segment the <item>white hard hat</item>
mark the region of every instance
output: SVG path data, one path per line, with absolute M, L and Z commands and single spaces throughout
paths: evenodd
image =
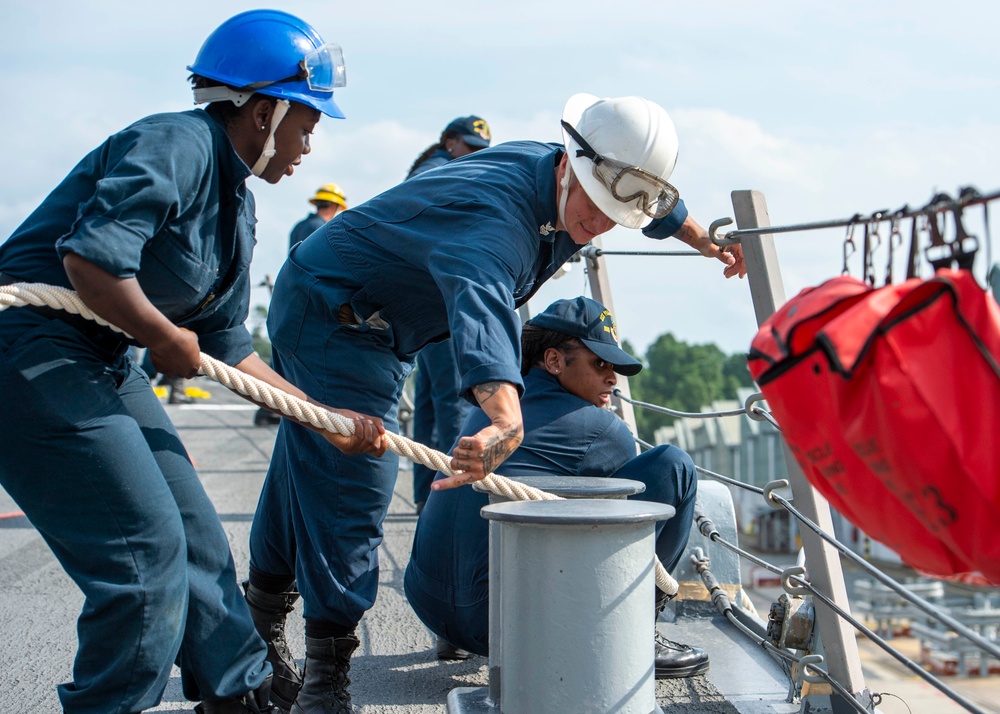
M 597 154 L 637 168 L 666 182 L 674 168 L 678 152 L 678 140 L 674 124 L 665 110 L 654 102 L 638 97 L 602 98 L 582 93 L 571 96 L 563 110 L 563 121 L 575 129 Z M 625 203 L 614 196 L 609 188 L 594 173 L 595 163 L 589 156 L 576 154 L 583 147 L 563 128 L 564 143 L 572 169 L 587 195 L 604 214 L 624 227 L 641 228 L 653 219 L 642 208 L 640 198 Z

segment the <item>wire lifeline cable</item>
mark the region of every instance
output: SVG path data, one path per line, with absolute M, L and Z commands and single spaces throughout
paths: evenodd
M 863 560 L 827 534 L 817 525 L 800 513 L 788 501 L 773 493 L 773 500 L 792 514 L 818 535 L 836 548 L 841 554 L 854 562 L 878 580 L 924 611 L 929 616 L 942 622 L 950 627 L 957 633 L 977 645 L 987 650 L 996 657 L 1000 657 L 1000 652 L 984 640 L 976 633 L 963 625 L 946 613 L 942 612 L 892 579 Z M 645 403 L 631 400 L 619 394 L 616 389 L 616 394 L 638 406 L 643 406 L 675 415 L 696 418 L 701 417 L 728 416 L 744 413 L 751 418 L 768 421 L 780 432 L 780 427 L 768 411 L 758 408 L 712 413 L 684 413 Z M 764 489 L 747 484 L 700 467 L 696 466 L 698 472 L 726 484 L 766 496 L 765 492 L 771 493 L 771 489 Z M 714 538 L 702 529 L 702 534 L 724 546 L 729 547 L 724 540 Z M 729 548 L 751 560 L 757 560 L 739 548 Z M 760 560 L 758 564 L 777 573 L 782 572 Z
M 890 655 L 910 671 L 920 677 L 967 710 L 979 714 L 986 714 L 973 703 L 894 648 L 880 636 L 841 608 L 809 582 L 796 575 L 789 575 L 789 583 L 793 579 L 807 589 L 833 611 L 863 634 L 874 644 Z M 775 573 L 784 576 L 786 572 L 725 540 L 717 530 L 711 520 L 699 513 L 695 518 L 699 532 L 710 540 L 746 559 Z
M 699 472 L 726 483 L 760 493 L 767 491 L 773 500 L 788 511 L 810 529 L 833 546 L 845 557 L 849 559 L 892 590 L 915 605 L 929 616 L 949 626 L 959 635 L 988 651 L 995 656 L 1000 656 L 996 647 L 946 613 L 909 591 L 905 587 L 860 558 L 794 508 L 791 503 L 770 489 L 760 489 L 720 475 L 697 466 Z M 725 541 L 715 528 L 713 523 L 702 515 L 698 515 L 695 522 L 703 536 L 775 573 L 784 574 L 781 570 L 772 565 Z M 808 585 L 825 602 L 827 598 Z M 858 629 L 862 629 L 847 617 L 842 615 Z M 837 607 L 831 605 L 831 610 L 840 611 Z
M 353 436 L 355 427 L 352 420 L 282 391 L 205 354 L 200 352 L 201 373 L 238 393 L 294 419 L 343 436 Z M 76 292 L 62 287 L 36 283 L 15 283 L 0 287 L 0 310 L 29 305 L 63 310 L 91 320 L 128 337 L 127 333 L 90 310 Z M 450 459 L 444 454 L 397 434 L 385 432 L 389 450 L 410 460 L 451 476 L 456 475 L 450 466 Z M 560 497 L 509 479 L 499 474 L 491 473 L 479 482 L 484 489 L 512 500 L 563 500 Z M 658 588 L 672 598 L 680 590 L 677 582 L 654 555 L 655 582 Z
M 983 714 L 982 710 L 898 652 L 875 633 L 844 611 L 809 583 L 802 580 L 803 585 L 841 617 L 909 669 L 972 713 Z M 781 569 L 726 541 L 717 530 L 711 520 L 700 513 L 696 513 L 695 523 L 702 536 L 776 574 L 785 575 Z M 750 399 L 746 409 L 712 413 L 685 413 L 629 399 L 616 390 L 618 396 L 636 405 L 678 416 L 693 418 L 704 418 L 745 414 L 750 417 L 768 421 L 780 432 L 780 427 L 769 413 L 760 408 L 750 409 Z M 721 475 L 700 467 L 696 467 L 698 472 L 730 485 L 763 495 L 766 490 Z M 768 644 L 748 630 L 723 608 L 718 608 L 742 631 L 769 650 Z M 839 683 L 834 682 L 828 672 L 811 665 L 809 666 L 839 691 Z M 797 517 L 803 518 L 783 500 L 775 496 L 777 500 Z M 916 595 L 899 593 L 908 599 Z M 692 554 L 692 562 L 697 564 L 698 560 Z M 774 653 L 788 656 L 774 648 Z M 939 614 L 935 619 L 942 619 Z M 792 656 L 792 661 L 799 661 Z M 638 439 L 644 446 L 648 445 Z M 843 547 L 837 548 L 843 552 Z
M 1000 198 L 1000 190 L 983 195 L 970 186 L 960 190 L 959 196 L 953 199 L 945 193 L 943 200 L 936 197 L 924 206 L 913 209 L 906 205 L 896 211 L 886 210 L 876 211 L 869 215 L 856 214 L 848 218 L 796 224 L 773 226 L 764 226 L 733 230 L 722 236 L 717 235 L 718 229 L 731 224 L 733 220 L 727 217 L 712 222 L 709 229 L 709 237 L 718 247 L 726 247 L 740 243 L 741 237 L 807 231 L 902 220 L 965 208 L 991 202 Z
M 861 558 L 827 533 L 817 524 L 796 509 L 788 500 L 771 490 L 768 497 L 787 510 L 809 529 L 836 549 L 841 555 L 850 560 L 870 575 L 909 601 L 931 617 L 945 624 L 958 634 L 995 657 L 1000 659 L 1000 647 L 995 643 L 988 641 L 953 617 L 917 595 L 908 591 L 905 587 Z
M 759 636 L 740 622 L 733 612 L 727 595 L 717 582 L 710 570 L 710 559 L 697 547 L 690 557 L 690 561 L 701 577 L 706 588 L 712 596 L 712 600 L 718 610 L 732 624 L 768 652 L 800 666 L 800 677 L 807 679 L 817 677 L 828 683 L 844 700 L 848 705 L 861 714 L 868 714 L 869 710 L 863 707 L 842 684 L 835 680 L 829 672 L 817 666 L 822 657 L 817 655 L 798 656 L 787 650 L 776 646 L 771 642 Z M 807 667 L 817 674 L 809 675 L 806 671 Z
M 752 394 L 746 399 L 743 407 L 730 410 L 703 412 L 687 412 L 675 410 L 670 408 L 634 399 L 624 394 L 621 389 L 617 387 L 613 389 L 613 395 L 634 406 L 646 408 L 653 411 L 681 418 L 700 419 L 705 419 L 738 416 L 746 416 L 755 421 L 768 421 L 776 430 L 780 431 L 780 427 L 769 411 L 761 407 L 756 406 L 757 402 L 764 401 L 762 393 L 758 392 Z
M 967 710 L 976 714 L 986 714 L 986 712 L 964 696 L 949 687 L 942 681 L 916 663 L 900 653 L 883 639 L 860 622 L 815 588 L 812 584 L 793 574 L 788 576 L 789 583 L 794 579 L 839 616 L 865 635 L 869 640 L 882 649 L 910 671 L 920 677 Z

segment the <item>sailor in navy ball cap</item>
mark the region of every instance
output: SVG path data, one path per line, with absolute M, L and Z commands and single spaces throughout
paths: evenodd
M 446 127 L 445 132 L 456 132 L 465 143 L 474 148 L 484 148 L 489 146 L 491 141 L 490 127 L 484 119 L 474 115 L 456 118 Z
M 446 339 L 425 345 L 417 356 L 417 368 L 412 377 L 413 393 L 412 436 L 415 441 L 440 451 L 449 450 L 473 405 L 462 396 L 462 377 L 451 341 Z M 452 160 L 475 153 L 490 145 L 491 135 L 488 123 L 480 117 L 472 115 L 453 119 L 444 129 L 437 144 L 431 145 L 416 159 L 408 174 L 407 179 L 421 175 Z M 413 463 L 413 500 L 418 515 L 426 502 L 436 472 L 423 464 Z
M 626 478 L 643 482 L 645 490 L 633 498 L 674 506 L 677 515 L 656 527 L 656 555 L 669 571 L 675 568 L 683 555 L 693 520 L 698 478 L 691 457 L 675 445 L 660 445 L 637 456 L 635 440 L 626 423 L 608 408 L 619 375 L 633 376 L 643 365 L 619 347 L 616 325 L 609 309 L 588 297 L 556 301 L 522 327 L 521 348 L 524 393 L 520 401 L 525 433 L 520 446 L 496 470 L 506 476 L 569 476 Z M 479 510 L 489 502 L 486 493 L 464 488 L 432 491 L 418 520 L 403 589 L 417 616 L 438 636 L 437 657 L 453 659 L 464 653 L 488 654 L 488 596 L 489 588 L 488 527 Z M 708 655 L 702 649 L 667 640 L 654 630 L 656 678 L 687 677 L 705 672 L 709 666 Z M 482 409 L 472 409 L 456 444 L 490 421 Z M 665 597 L 658 592 L 656 615 L 666 605 Z M 634 646 L 649 647 L 645 638 Z
M 609 310 L 599 303 L 587 297 L 581 296 L 573 299 L 559 300 L 553 303 L 540 314 L 528 321 L 530 325 L 545 328 L 576 337 L 597 356 L 612 365 L 616 373 L 626 376 L 635 376 L 642 368 L 641 363 L 619 347 L 616 323 Z
M 443 130 L 437 143 L 430 146 L 419 155 L 408 171 L 407 178 L 412 178 L 445 164 L 452 160 L 477 152 L 489 146 L 492 138 L 490 128 L 486 120 L 474 115 L 453 119 Z

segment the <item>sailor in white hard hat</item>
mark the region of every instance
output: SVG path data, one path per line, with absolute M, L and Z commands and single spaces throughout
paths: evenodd
M 706 232 L 690 218 L 676 188 L 668 181 L 675 167 L 679 145 L 675 127 L 667 112 L 654 102 L 638 97 L 603 99 L 587 94 L 575 94 L 565 105 L 561 122 L 568 166 L 561 183 L 567 188 L 575 178 L 593 203 L 609 219 L 626 228 L 641 228 L 648 237 L 661 238 L 673 235 L 708 257 L 716 257 L 727 264 L 725 277 L 745 276 L 745 267 L 739 245 L 725 252 L 713 244 Z M 571 191 L 564 191 L 560 208 L 560 216 Z
M 382 419 L 386 430 L 398 430 L 397 403 L 418 350 L 450 336 L 464 397 L 483 408 L 488 426 L 459 440 L 450 465 L 459 474 L 434 482 L 434 490 L 471 483 L 494 471 L 521 443 L 524 431 L 519 399 L 524 389 L 520 356 L 521 321 L 517 309 L 581 247 L 617 224 L 640 228 L 653 239 L 675 236 L 705 255 L 724 262 L 726 276 L 746 274 L 739 251 L 723 252 L 691 217 L 668 181 L 676 160 L 678 137 L 665 110 L 641 98 L 604 99 L 579 94 L 567 102 L 563 126 L 573 128 L 564 145 L 529 141 L 509 142 L 485 148 L 418 175 L 337 216 L 293 248 L 276 280 L 268 321 L 275 370 L 318 400 Z M 296 583 L 305 605 L 307 649 L 310 641 L 356 642 L 355 628 L 374 601 L 379 581 L 377 550 L 399 467 L 395 454 L 347 456 L 311 429 L 283 419 L 251 530 L 249 586 L 280 596 Z

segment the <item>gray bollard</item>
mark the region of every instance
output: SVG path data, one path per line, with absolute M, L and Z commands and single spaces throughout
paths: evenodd
M 653 563 L 655 522 L 673 516 L 674 508 L 661 504 L 616 500 L 566 500 L 504 503 L 484 507 L 482 515 L 500 524 L 504 583 L 501 600 L 503 650 L 501 668 L 503 698 L 499 710 L 504 714 L 547 714 L 555 712 L 602 714 L 647 714 L 661 711 L 655 701 L 654 648 L 636 645 L 648 640 L 655 585 Z M 489 701 L 476 706 L 469 700 L 467 711 L 497 711 Z M 462 699 L 455 689 L 449 696 L 449 710 Z
M 543 476 L 527 474 L 523 475 L 512 474 L 507 477 L 524 485 L 538 489 L 566 499 L 623 499 L 643 492 L 646 486 L 640 481 L 602 477 L 583 477 L 547 475 Z M 489 528 L 489 683 L 488 700 L 498 707 L 501 701 L 501 686 L 500 665 L 502 658 L 502 616 L 500 610 L 500 594 L 502 583 L 500 565 L 501 555 L 500 531 L 498 522 L 490 521 Z M 507 497 L 490 493 L 490 505 L 507 502 Z
M 621 478 L 565 476 L 524 474 L 507 476 L 509 479 L 530 487 L 542 490 L 565 499 L 622 499 L 641 493 L 645 490 L 645 484 L 640 481 Z M 506 497 L 490 493 L 490 505 L 507 501 Z

